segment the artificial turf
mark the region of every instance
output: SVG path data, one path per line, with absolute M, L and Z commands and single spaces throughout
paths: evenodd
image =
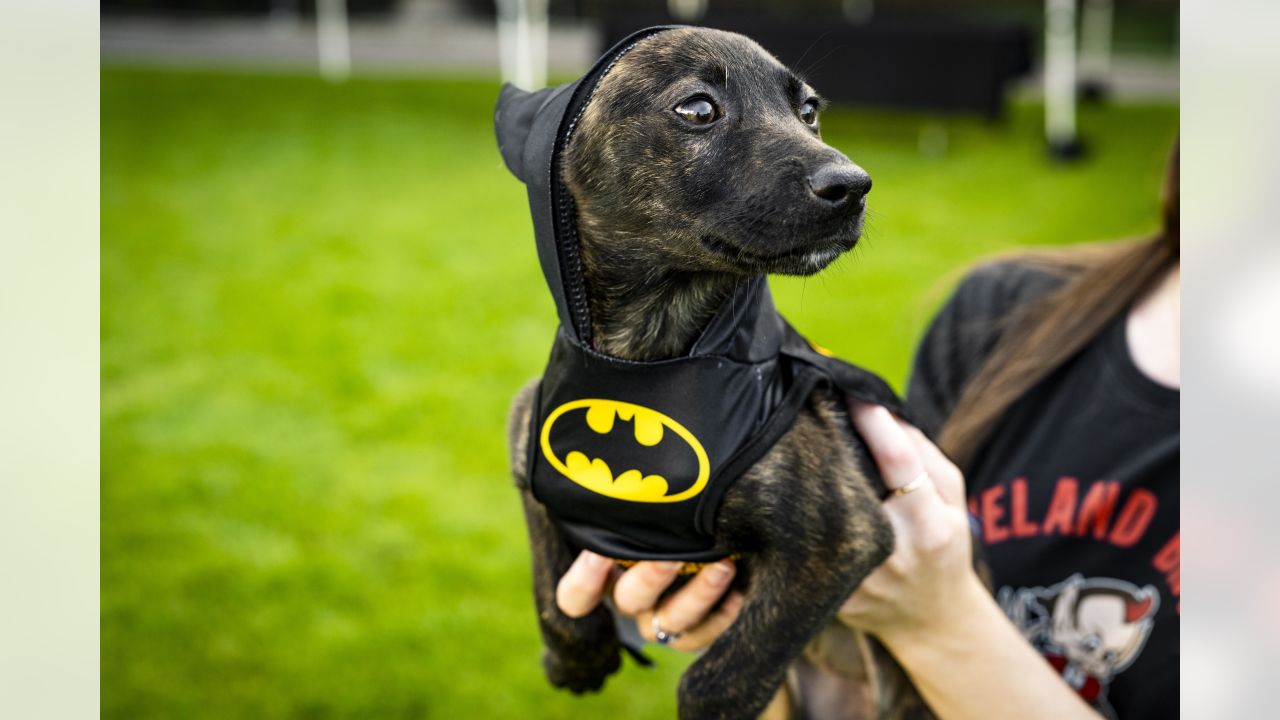
M 337 86 L 307 77 L 113 68 L 102 76 L 102 715 L 113 718 L 664 718 L 673 716 L 675 684 L 688 659 L 660 650 L 656 670 L 628 667 L 600 694 L 579 699 L 551 689 L 542 677 L 523 522 L 507 468 L 504 427 L 508 399 L 544 364 L 556 317 L 536 264 L 525 194 L 498 159 L 490 124 L 496 82 L 437 78 L 359 79 Z M 857 250 L 818 278 L 774 280 L 779 306 L 809 337 L 902 385 L 914 341 L 959 268 L 982 256 L 1023 244 L 1057 244 L 1138 235 L 1155 229 L 1161 171 L 1178 123 L 1174 106 L 1086 108 L 1080 122 L 1093 153 L 1082 163 L 1059 167 L 1044 160 L 1038 107 L 1022 104 L 999 123 L 897 112 L 829 111 L 823 117 L 824 137 L 870 171 L 875 180 L 868 234 Z

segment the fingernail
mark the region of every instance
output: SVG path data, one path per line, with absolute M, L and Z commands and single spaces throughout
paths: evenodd
M 664 571 L 673 573 L 678 571 L 683 567 L 684 563 L 680 561 L 664 561 L 659 563 L 659 567 Z
M 608 558 L 590 551 L 584 551 L 583 555 L 585 564 L 592 570 L 601 570 L 613 562 Z
M 722 561 L 709 566 L 707 570 L 707 579 L 712 583 L 716 585 L 722 585 L 728 582 L 734 574 L 734 568 L 728 562 Z

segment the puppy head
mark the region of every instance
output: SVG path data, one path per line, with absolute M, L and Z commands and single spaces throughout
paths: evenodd
M 748 37 L 703 28 L 684 28 L 649 36 L 621 57 L 598 85 L 575 128 L 563 155 L 562 178 L 577 204 L 585 241 L 607 244 L 587 249 L 588 264 L 619 262 L 693 272 L 813 274 L 855 245 L 861 231 L 870 177 L 843 154 L 821 141 L 819 116 L 824 103 L 816 92 Z

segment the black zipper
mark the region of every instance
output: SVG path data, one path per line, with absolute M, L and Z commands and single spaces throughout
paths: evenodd
M 590 347 L 591 339 L 591 329 L 588 304 L 576 226 L 575 205 L 567 190 L 559 180 L 557 171 L 556 180 L 558 192 L 556 201 L 558 220 L 556 240 L 566 277 L 562 278 L 571 319 L 575 326 L 576 333 L 581 343 Z

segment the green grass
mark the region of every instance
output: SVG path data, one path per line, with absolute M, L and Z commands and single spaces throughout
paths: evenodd
M 432 79 L 359 80 L 337 87 L 305 77 L 106 70 L 102 88 L 102 696 L 104 716 L 115 718 L 431 717 L 436 718 L 661 718 L 673 715 L 675 682 L 687 659 L 661 652 L 656 671 L 627 668 L 601 695 L 580 699 L 551 690 L 542 679 L 523 524 L 507 470 L 503 426 L 507 400 L 545 361 L 555 316 L 536 264 L 523 188 L 502 168 L 488 124 L 497 87 L 487 82 Z M 820 278 L 774 282 L 782 309 L 812 338 L 902 383 L 912 344 L 946 289 L 946 274 L 984 254 L 1026 243 L 1062 243 L 1133 235 L 1153 230 L 1162 160 L 1176 130 L 1176 108 L 1146 106 L 1088 111 L 1081 120 L 1095 154 L 1077 167 L 1053 167 L 1042 159 L 1037 108 L 1017 106 L 1002 125 L 884 113 L 830 112 L 825 135 L 875 176 L 869 237 L 859 251 Z M 917 149 L 919 127 L 939 121 L 950 139 L 946 156 L 924 157 Z

